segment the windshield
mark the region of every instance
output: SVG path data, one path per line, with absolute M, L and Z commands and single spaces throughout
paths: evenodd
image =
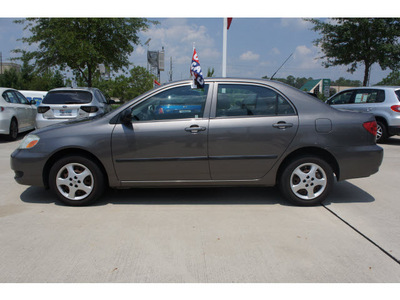
M 92 100 L 92 95 L 90 92 L 82 91 L 55 91 L 53 92 L 49 92 L 43 100 L 42 103 L 45 104 L 77 104 L 90 103 Z

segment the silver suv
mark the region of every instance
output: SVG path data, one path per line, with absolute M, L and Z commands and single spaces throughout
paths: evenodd
M 49 91 L 37 109 L 36 124 L 36 128 L 40 128 L 57 123 L 68 121 L 73 119 L 91 117 L 109 112 L 111 109 L 112 100 L 108 101 L 99 89 L 95 88 L 57 88 Z
M 327 104 L 331 105 L 335 108 L 342 110 L 349 110 L 363 112 L 368 112 L 374 114 L 377 122 L 377 142 L 383 143 L 391 136 L 396 135 L 400 135 L 400 87 L 390 87 L 379 86 L 375 87 L 366 87 L 354 88 L 343 91 L 336 94 L 327 100 Z

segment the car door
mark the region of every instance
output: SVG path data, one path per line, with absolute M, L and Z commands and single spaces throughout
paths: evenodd
M 208 121 L 210 105 L 207 101 L 209 89 L 208 83 L 204 89 L 192 89 L 190 84 L 183 84 L 162 90 L 142 100 L 131 108 L 132 124 L 117 124 L 112 134 L 112 148 L 114 164 L 117 176 L 122 181 L 158 181 L 181 180 L 210 180 L 207 152 Z
M 9 108 L 13 111 L 12 115 L 16 117 L 18 124 L 18 126 L 19 130 L 26 127 L 27 125 L 27 119 L 28 117 L 25 105 L 21 104 L 18 98 L 16 93 L 13 90 L 9 90 L 5 92 L 5 94 L 6 98 L 9 103 Z
M 34 128 L 35 126 L 35 121 L 37 110 L 35 105 L 31 105 L 29 100 L 19 92 L 18 91 L 14 91 L 19 101 L 19 103 L 23 105 L 24 114 L 25 120 L 26 122 L 24 127 L 29 128 Z
M 267 174 L 277 160 L 281 156 L 293 139 L 297 131 L 298 125 L 298 117 L 292 104 L 275 90 L 264 86 L 247 84 L 239 84 L 220 83 L 214 90 L 213 105 L 209 127 L 209 161 L 212 180 L 247 180 L 258 179 Z

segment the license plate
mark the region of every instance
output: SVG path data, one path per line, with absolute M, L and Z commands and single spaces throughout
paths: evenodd
M 72 110 L 59 110 L 59 115 L 62 116 L 72 116 Z

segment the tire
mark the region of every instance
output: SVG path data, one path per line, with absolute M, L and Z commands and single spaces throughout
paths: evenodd
M 8 138 L 9 140 L 14 141 L 17 139 L 18 135 L 18 124 L 16 119 L 14 118 L 13 118 L 10 123 L 9 133 Z
M 334 179 L 332 168 L 326 161 L 318 157 L 312 156 L 301 156 L 288 163 L 281 174 L 279 181 L 279 187 L 283 195 L 293 204 L 301 206 L 311 206 L 320 204 L 324 200 L 326 199 L 332 188 Z
M 381 122 L 382 121 L 377 121 L 377 131 L 376 142 L 379 143 L 384 143 L 388 140 L 389 136 L 388 135 L 388 131 L 386 126 L 385 123 Z
M 50 170 L 49 177 L 49 184 L 50 188 L 64 204 L 72 206 L 83 206 L 88 205 L 100 198 L 104 191 L 105 187 L 105 178 L 99 166 L 90 159 L 82 156 L 72 155 L 74 156 L 68 156 L 56 161 Z

